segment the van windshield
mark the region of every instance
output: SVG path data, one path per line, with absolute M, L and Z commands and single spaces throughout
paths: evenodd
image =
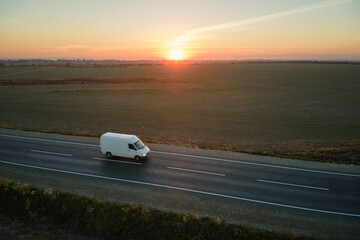
M 143 149 L 145 146 L 141 140 L 138 141 L 133 144 L 135 145 L 137 149 Z

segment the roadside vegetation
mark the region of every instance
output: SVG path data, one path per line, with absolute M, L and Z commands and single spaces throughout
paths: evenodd
M 28 223 L 20 221 L 11 217 L 1 214 L 0 215 L 0 239 L 5 240 L 20 240 L 18 239 L 25 240 L 69 240 L 69 238 L 59 236 L 46 229 L 37 229 L 32 226 Z
M 163 212 L 158 210 L 140 206 L 103 201 L 98 199 L 79 196 L 67 193 L 63 193 L 49 189 L 38 189 L 26 184 L 21 184 L 5 179 L 0 179 L 0 213 L 9 216 L 35 223 L 50 225 L 59 228 L 72 231 L 78 234 L 95 237 L 102 239 L 222 239 L 271 239 L 275 240 L 280 239 L 291 239 L 295 240 L 306 239 L 315 239 L 312 238 L 261 230 L 246 226 L 241 226 L 228 224 L 219 219 L 201 218 L 191 215 L 183 215 L 170 212 Z
M 360 72 L 360 65 L 352 64 L 307 64 L 269 63 L 247 64 L 167 66 L 132 66 L 117 68 L 18 67 L 0 68 L 0 127 L 26 130 L 90 136 L 98 136 L 107 131 L 134 134 L 148 142 L 171 144 L 197 148 L 226 150 L 293 158 L 315 161 L 351 164 L 360 164 L 360 109 L 357 105 L 360 101 L 360 83 L 358 79 Z

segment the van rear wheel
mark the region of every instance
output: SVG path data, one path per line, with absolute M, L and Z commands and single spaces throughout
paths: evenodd
M 136 161 L 140 161 L 141 158 L 137 155 L 136 154 L 135 159 Z
M 109 152 L 106 153 L 106 158 L 111 159 L 112 158 L 112 154 Z

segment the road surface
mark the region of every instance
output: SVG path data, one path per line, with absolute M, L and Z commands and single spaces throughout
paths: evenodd
M 73 175 L 124 183 L 166 189 L 217 198 L 228 199 L 232 201 L 242 201 L 278 209 L 310 212 L 314 214 L 324 214 L 352 218 L 360 220 L 360 174 L 327 171 L 315 169 L 291 167 L 285 166 L 243 161 L 239 159 L 230 159 L 216 158 L 172 152 L 152 151 L 149 160 L 138 162 L 132 159 L 116 158 L 109 160 L 100 154 L 98 145 L 92 144 L 44 139 L 0 134 L 0 165 L 9 165 L 27 169 L 38 169 L 42 171 L 61 173 L 67 175 Z

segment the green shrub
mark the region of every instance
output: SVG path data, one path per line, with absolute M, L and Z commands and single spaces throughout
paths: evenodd
M 98 237 L 102 239 L 191 239 L 195 240 L 208 239 L 298 239 L 310 239 L 308 238 L 283 234 L 246 227 L 227 224 L 218 219 L 202 218 L 191 215 L 182 215 L 171 212 L 165 212 L 140 206 L 103 201 L 98 199 L 90 198 L 67 193 L 63 193 L 49 189 L 40 190 L 25 184 L 21 184 L 5 179 L 0 179 L 0 212 L 4 214 L 40 223 L 50 224 L 65 229 L 71 230 L 80 234 Z

